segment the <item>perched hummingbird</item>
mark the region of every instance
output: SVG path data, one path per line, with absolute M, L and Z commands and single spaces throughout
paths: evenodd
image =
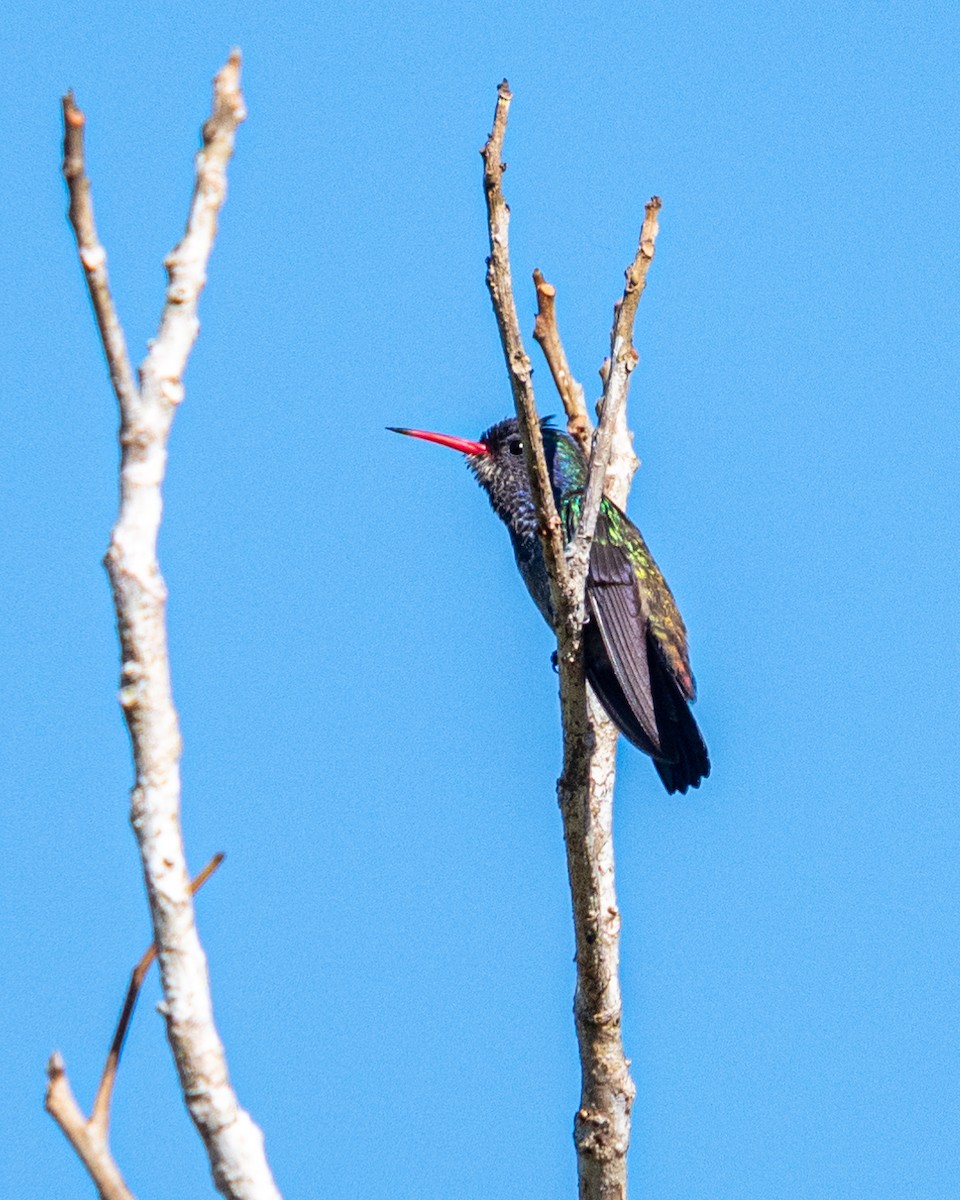
M 689 663 L 685 627 L 672 594 L 637 528 L 614 503 L 604 496 L 591 549 L 586 590 L 587 620 L 583 631 L 587 681 L 612 720 L 632 743 L 650 756 L 668 792 L 687 792 L 710 773 L 707 749 L 688 705 L 695 699 L 695 686 Z M 517 420 L 511 417 L 491 427 L 476 441 L 414 429 L 392 428 L 394 432 L 443 445 L 462 452 L 498 516 L 507 525 L 520 574 L 544 618 L 553 625 L 548 576 L 537 529 L 537 522 Z M 588 467 L 579 445 L 567 433 L 554 427 L 548 420 L 541 422 L 545 454 L 557 508 L 569 539 L 573 537 L 580 516 Z

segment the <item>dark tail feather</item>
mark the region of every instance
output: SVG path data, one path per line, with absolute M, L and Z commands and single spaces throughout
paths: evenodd
M 657 771 L 667 791 L 685 793 L 691 787 L 697 787 L 710 771 L 708 751 L 686 700 L 665 663 L 652 636 L 648 636 L 648 659 L 659 745 L 654 744 L 627 700 L 594 623 L 589 621 L 585 627 L 585 651 L 588 681 L 607 713 L 625 736 L 642 751 L 652 757 Z
M 686 793 L 688 787 L 699 787 L 701 780 L 710 774 L 710 764 L 707 748 L 686 699 L 662 658 L 653 636 L 648 635 L 648 653 L 655 710 L 663 758 L 655 758 L 654 764 L 668 792 Z

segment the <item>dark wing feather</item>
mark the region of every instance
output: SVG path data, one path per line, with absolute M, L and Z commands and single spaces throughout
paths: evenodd
M 601 639 L 605 655 L 627 707 L 644 736 L 646 753 L 661 754 L 661 741 L 658 730 L 648 657 L 647 626 L 635 575 L 629 559 L 622 550 L 596 539 L 592 548 L 587 584 L 588 614 Z M 587 662 L 596 661 L 596 646 L 593 653 L 587 656 Z M 603 688 L 607 695 L 613 689 Z
M 588 621 L 584 629 L 587 679 L 605 709 L 626 737 L 651 757 L 668 792 L 686 792 L 710 773 L 707 750 L 688 703 L 695 693 L 687 655 L 685 629 L 671 594 L 636 527 L 605 497 L 599 515 L 596 536 L 592 546 L 587 583 Z M 567 493 L 562 504 L 570 537 L 578 517 L 583 493 Z
M 627 738 L 645 753 L 655 758 L 660 752 L 660 746 L 651 739 L 627 698 L 612 666 L 595 619 L 585 624 L 584 633 L 585 663 L 588 683 L 610 718 Z
M 698 787 L 702 779 L 710 774 L 710 763 L 707 749 L 687 701 L 663 654 L 661 647 L 652 634 L 648 634 L 651 675 L 657 721 L 662 746 L 665 752 L 663 758 L 655 760 L 654 764 L 668 792 L 686 792 L 689 787 Z

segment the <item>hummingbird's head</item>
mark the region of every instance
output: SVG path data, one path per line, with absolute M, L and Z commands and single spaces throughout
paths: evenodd
M 497 515 L 517 534 L 524 537 L 535 535 L 537 526 L 535 511 L 531 496 L 522 442 L 516 418 L 507 418 L 489 428 L 477 442 L 437 433 L 393 427 L 392 431 L 447 446 L 464 454 L 469 468 L 486 492 Z M 544 431 L 556 434 L 556 430 L 544 423 Z

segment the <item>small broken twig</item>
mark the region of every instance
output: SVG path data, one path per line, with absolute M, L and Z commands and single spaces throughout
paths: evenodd
M 541 347 L 566 412 L 568 431 L 580 445 L 586 457 L 590 457 L 592 426 L 586 407 L 583 387 L 572 374 L 559 333 L 556 317 L 556 288 L 545 280 L 539 269 L 534 269 L 533 276 L 538 302 L 538 309 L 533 335 Z
M 148 971 L 156 957 L 156 944 L 151 944 L 133 969 L 127 992 L 95 1098 L 89 1124 L 102 1127 L 105 1133 L 109 1122 L 109 1111 L 113 1088 L 121 1055 L 140 989 Z M 191 894 L 195 895 L 222 863 L 224 856 L 222 852 L 215 855 L 191 883 Z
M 123 1045 L 142 982 L 156 955 L 156 948 L 152 944 L 134 968 L 122 1010 L 105 1064 L 89 1120 L 84 1117 L 70 1087 L 63 1058 L 58 1051 L 52 1054 L 47 1065 L 48 1084 L 45 1099 L 45 1107 L 58 1124 L 84 1164 L 103 1200 L 133 1200 L 109 1149 L 109 1122 L 111 1098 Z M 191 883 L 191 891 L 195 894 L 222 862 L 224 855 L 219 852 Z

